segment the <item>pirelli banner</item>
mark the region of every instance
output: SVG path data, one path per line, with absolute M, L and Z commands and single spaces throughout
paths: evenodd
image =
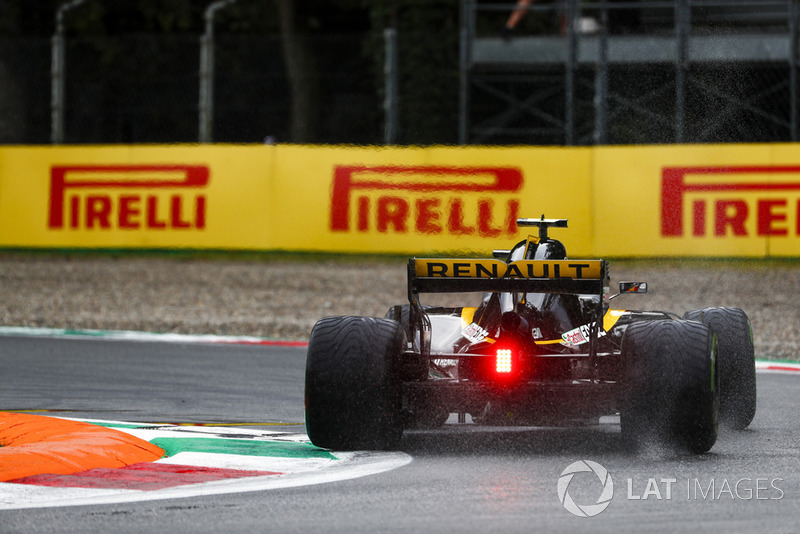
M 189 248 L 435 254 L 443 253 L 488 254 L 492 248 L 510 246 L 528 231 L 515 227 L 517 217 L 568 218 L 569 229 L 552 229 L 551 236 L 564 238 L 571 256 L 800 256 L 800 145 L 781 145 L 733 145 L 548 148 L 441 147 L 397 148 L 238 145 L 29 147 L 0 147 L 0 248 Z
M 349 252 L 394 252 L 403 253 L 468 251 L 486 253 L 490 248 L 513 243 L 520 235 L 515 223 L 518 216 L 547 213 L 569 218 L 573 229 L 572 246 L 587 253 L 591 248 L 590 197 L 590 152 L 541 149 L 368 148 L 252 145 L 240 146 L 201 146 L 41 147 L 0 148 L 0 247 L 60 247 L 271 249 Z M 568 178 L 570 193 L 550 185 Z
M 0 148 L 0 247 L 109 248 L 268 248 L 272 245 L 269 209 L 271 151 L 243 147 L 203 148 L 194 146 L 150 147 L 113 146 L 109 147 L 22 147 Z
M 593 191 L 594 250 L 608 256 L 694 256 L 761 257 L 800 256 L 800 144 L 764 144 L 760 145 L 694 145 L 688 146 L 606 147 L 594 149 Z

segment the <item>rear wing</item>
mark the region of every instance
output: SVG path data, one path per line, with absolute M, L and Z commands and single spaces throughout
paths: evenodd
M 597 294 L 602 296 L 604 288 L 608 285 L 608 272 L 607 263 L 603 260 L 522 260 L 508 263 L 495 259 L 429 259 L 411 258 L 408 267 L 408 284 L 409 302 L 415 302 L 419 293 L 497 292 Z

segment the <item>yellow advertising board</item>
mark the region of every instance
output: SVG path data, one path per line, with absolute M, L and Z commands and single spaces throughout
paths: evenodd
M 716 256 L 737 257 L 800 256 L 800 145 L 764 145 L 706 145 L 631 147 L 596 147 L 593 174 L 594 191 L 595 253 L 610 256 Z
M 515 224 L 517 217 L 569 218 L 569 230 L 553 229 L 551 237 L 564 240 L 571 257 L 638 256 L 800 256 L 800 145 L 793 144 L 603 147 L 391 147 L 223 145 L 0 147 L 0 248 L 190 248 L 434 254 L 489 254 L 493 248 L 509 248 L 527 234 Z
M 571 243 L 575 253 L 585 254 L 591 251 L 590 190 L 590 152 L 584 149 L 510 148 L 360 148 L 287 146 L 280 149 L 275 158 L 273 197 L 281 200 L 273 212 L 274 222 L 282 228 L 275 242 L 276 248 L 342 251 L 398 252 L 478 252 L 489 255 L 493 248 L 511 246 L 525 235 L 516 228 L 516 218 L 542 216 L 568 218 L 573 229 Z
M 515 224 L 516 217 L 550 215 L 569 218 L 574 229 L 573 249 L 585 254 L 591 250 L 590 191 L 590 152 L 584 149 L 383 148 L 241 145 L 240 146 L 18 147 L 0 149 L 0 247 L 56 247 L 270 249 L 392 253 L 453 252 L 477 251 L 488 255 L 494 247 L 509 246 L 522 237 Z
M 16 147 L 0 149 L 0 246 L 6 247 L 109 248 L 270 248 L 272 231 L 266 206 L 269 182 L 267 172 L 273 152 L 267 147 L 257 151 L 243 147 L 227 147 L 223 150 L 208 150 L 193 146 L 105 147 Z

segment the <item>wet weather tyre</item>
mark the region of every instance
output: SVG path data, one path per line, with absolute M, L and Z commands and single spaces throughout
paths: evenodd
M 329 317 L 318 321 L 311 333 L 307 355 L 305 380 L 306 428 L 311 442 L 320 447 L 336 450 L 382 450 L 396 447 L 403 433 L 401 413 L 402 403 L 401 383 L 397 371 L 397 362 L 406 347 L 406 337 L 397 321 L 365 317 Z
M 739 430 L 746 428 L 753 420 L 756 410 L 756 379 L 754 350 L 751 324 L 745 312 L 738 308 L 716 307 L 709 307 L 685 313 L 684 319 L 698 321 L 706 324 L 717 334 L 720 354 L 718 364 L 720 387 L 720 424 L 727 428 Z
M 669 320 L 634 323 L 628 327 L 623 338 L 622 352 L 625 367 L 623 385 L 624 398 L 622 402 L 620 413 L 623 436 L 634 447 L 653 444 L 681 451 L 700 453 L 708 451 L 716 442 L 718 430 L 719 388 L 716 364 L 718 350 L 716 337 L 708 326 L 694 321 Z

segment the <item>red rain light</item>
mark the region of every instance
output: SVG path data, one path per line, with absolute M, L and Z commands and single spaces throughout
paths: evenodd
M 510 373 L 512 370 L 512 351 L 509 349 L 498 349 L 496 353 L 496 373 Z

